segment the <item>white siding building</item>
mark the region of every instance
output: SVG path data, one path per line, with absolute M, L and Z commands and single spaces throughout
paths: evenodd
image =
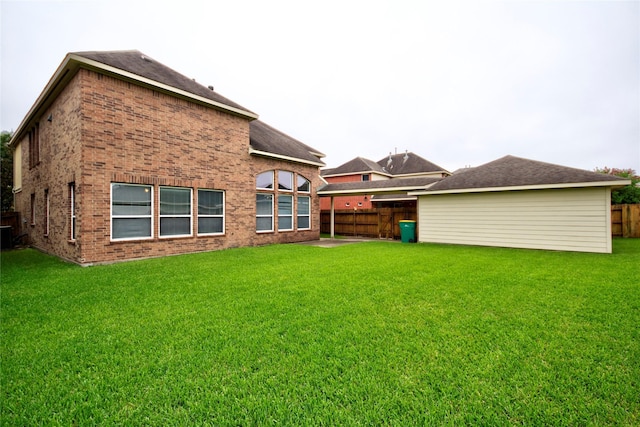
M 630 181 L 607 175 L 509 156 L 481 166 L 460 172 L 437 183 L 425 190 L 411 193 L 418 196 L 418 242 L 428 242 L 605 253 L 612 252 L 611 233 L 610 202 L 611 188 L 628 185 Z

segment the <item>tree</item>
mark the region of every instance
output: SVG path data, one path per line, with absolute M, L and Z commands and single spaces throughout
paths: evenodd
M 9 142 L 12 136 L 12 132 L 2 131 L 0 134 L 0 155 L 1 159 L 0 170 L 0 191 L 1 201 L 0 210 L 4 212 L 12 210 L 13 204 L 13 150 L 8 145 Z
M 623 177 L 631 180 L 631 184 L 617 190 L 612 191 L 611 200 L 612 204 L 636 204 L 640 203 L 640 178 L 633 169 L 622 169 L 605 167 L 601 169 L 596 167 L 595 172 Z

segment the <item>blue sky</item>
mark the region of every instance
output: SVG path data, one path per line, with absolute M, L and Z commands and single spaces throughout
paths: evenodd
M 325 162 L 332 168 L 358 156 L 377 161 L 392 152 L 409 150 L 449 170 L 482 164 L 508 154 L 590 170 L 596 167 L 631 167 L 640 173 L 640 1 L 408 1 L 404 0 L 366 1 L 189 1 L 86 0 L 82 1 L 1 1 L 1 130 L 15 130 L 68 51 L 137 49 L 259 114 L 264 121 L 326 154 Z

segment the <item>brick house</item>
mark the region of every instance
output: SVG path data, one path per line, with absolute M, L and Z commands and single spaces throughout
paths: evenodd
M 361 157 L 357 157 L 335 168 L 321 170 L 321 174 L 324 180 L 329 184 L 354 183 L 358 182 L 362 184 L 352 184 L 358 187 L 359 192 L 334 197 L 334 207 L 339 210 L 350 209 L 370 209 L 380 207 L 393 207 L 397 205 L 410 205 L 415 209 L 416 197 L 407 195 L 405 191 L 388 194 L 375 194 L 380 183 L 374 183 L 374 181 L 385 181 L 392 180 L 396 181 L 408 178 L 441 178 L 451 175 L 447 170 L 411 152 L 392 154 L 376 162 Z M 331 201 L 329 197 L 321 197 L 321 211 L 327 211 L 331 209 Z M 385 187 L 393 187 L 394 185 L 391 181 L 384 184 Z M 371 187 L 371 192 L 367 195 L 366 188 Z
M 15 207 L 22 215 L 21 233 L 27 234 L 30 245 L 46 252 L 82 265 L 214 250 L 235 247 L 314 240 L 319 238 L 319 200 L 316 190 L 324 183 L 320 177 L 323 154 L 258 120 L 257 114 L 184 76 L 138 51 L 73 52 L 67 55 L 15 132 L 11 144 L 14 148 L 14 181 Z

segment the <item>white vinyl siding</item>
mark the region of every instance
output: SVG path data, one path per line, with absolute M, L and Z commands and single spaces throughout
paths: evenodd
M 610 187 L 516 191 L 419 196 L 419 242 L 427 242 L 571 251 L 611 253 Z

